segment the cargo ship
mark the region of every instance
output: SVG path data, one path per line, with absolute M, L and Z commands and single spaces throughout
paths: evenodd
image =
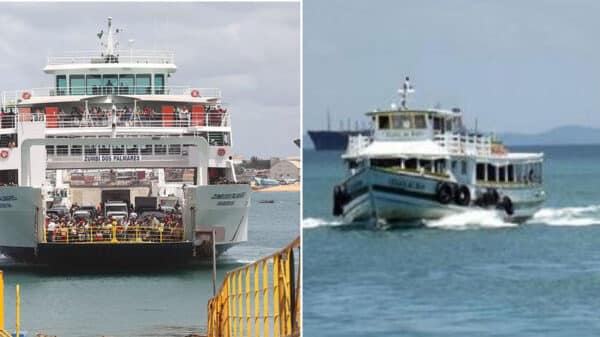
M 362 135 L 363 136 L 371 136 L 371 130 L 363 128 L 359 129 L 357 124 L 354 130 L 350 130 L 350 126 L 349 124 L 347 130 L 342 130 L 343 125 L 340 125 L 340 130 L 337 131 L 331 130 L 331 118 L 329 110 L 327 112 L 327 130 L 311 130 L 307 131 L 316 151 L 344 151 L 347 147 L 349 137 Z
M 58 265 L 131 264 L 171 265 L 206 258 L 247 240 L 251 186 L 237 182 L 232 159 L 231 113 L 223 102 L 220 89 L 170 85 L 170 81 L 177 69 L 172 52 L 158 51 L 118 50 L 118 30 L 113 27 L 112 18 L 108 18 L 108 28 L 97 34 L 101 47 L 99 51 L 68 53 L 49 56 L 43 72 L 53 77 L 51 87 L 4 91 L 1 96 L 0 135 L 0 252 L 18 261 Z

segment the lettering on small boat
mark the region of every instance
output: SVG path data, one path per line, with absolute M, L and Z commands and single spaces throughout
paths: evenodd
M 425 190 L 425 185 L 422 183 L 416 181 L 412 181 L 404 180 L 396 178 L 391 178 L 390 180 L 389 178 L 389 183 L 391 186 L 395 186 L 400 187 L 405 189 L 418 190 Z

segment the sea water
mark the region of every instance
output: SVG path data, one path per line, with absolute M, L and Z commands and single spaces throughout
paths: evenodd
M 600 146 L 516 147 L 512 151 L 545 152 L 544 183 L 548 198 L 542 209 L 527 223 L 519 225 L 504 221 L 498 212 L 479 210 L 427 222 L 424 228 L 380 231 L 346 225 L 331 215 L 332 187 L 344 177 L 344 171 L 339 152 L 304 151 L 304 218 L 303 222 L 304 266 L 304 336 L 600 336 Z
M 212 265 L 196 266 L 167 271 L 96 272 L 56 271 L 51 268 L 37 268 L 16 266 L 4 258 L 0 267 L 4 270 L 5 282 L 6 326 L 13 332 L 15 323 L 15 299 L 14 290 L 17 283 L 21 285 L 21 330 L 27 330 L 31 336 L 39 332 L 62 337 L 67 336 L 182 336 L 192 333 L 206 332 L 207 312 L 207 301 L 212 295 Z M 218 259 L 218 289 L 225 274 L 228 270 L 256 260 L 283 248 L 299 235 L 299 193 L 293 192 L 253 193 L 249 219 L 248 242 L 232 248 Z M 275 202 L 271 204 L 258 203 L 262 199 L 271 199 Z

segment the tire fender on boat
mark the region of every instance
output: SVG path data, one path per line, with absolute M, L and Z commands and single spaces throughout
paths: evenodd
M 338 216 L 342 214 L 343 210 L 343 198 L 344 198 L 343 194 L 342 187 L 338 185 L 337 184 L 334 188 L 333 193 L 333 214 L 334 216 Z
M 455 200 L 457 204 L 463 206 L 467 206 L 470 204 L 471 198 L 470 192 L 469 188 L 465 185 L 461 185 L 457 190 L 455 196 Z
M 436 197 L 438 201 L 442 204 L 448 204 L 452 200 L 453 192 L 452 186 L 449 183 L 445 182 L 440 182 L 437 187 L 436 192 Z
M 508 196 L 504 196 L 502 199 L 501 203 L 499 204 L 501 208 L 505 211 L 507 215 L 513 215 L 514 213 L 514 206 L 511 200 Z

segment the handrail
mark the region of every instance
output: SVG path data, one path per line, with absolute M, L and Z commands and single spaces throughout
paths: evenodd
M 13 335 L 5 329 L 4 310 L 4 280 L 3 271 L 0 270 L 0 337 L 10 337 Z M 18 283 L 16 286 L 16 294 L 15 301 L 16 307 L 15 328 L 16 332 L 15 336 L 19 336 L 20 330 L 20 286 Z
M 82 227 L 84 226 L 57 227 L 52 231 L 48 231 L 48 227 L 44 230 L 43 243 L 69 244 L 110 243 L 162 243 L 183 242 L 183 230 L 182 226 L 139 226 L 131 225 L 127 227 L 121 225 L 111 226 L 94 226 Z
M 47 65 L 80 64 L 97 64 L 108 63 L 112 64 L 127 63 L 140 63 L 145 64 L 149 63 L 170 64 L 174 64 L 175 58 L 175 53 L 170 51 L 150 50 L 137 50 L 129 49 L 127 50 L 121 50 L 118 56 L 109 56 L 103 55 L 97 51 L 65 52 L 59 55 L 60 54 L 49 55 L 47 59 Z
M 255 262 L 230 271 L 226 274 L 218 294 L 208 301 L 208 337 L 267 336 L 279 337 L 294 336 L 300 336 L 301 327 L 300 312 L 300 276 L 301 264 L 299 251 L 301 246 L 299 236 L 291 244 L 279 251 Z M 298 257 L 298 264 L 294 261 Z M 298 251 L 297 256 L 294 251 Z
M 89 96 L 112 95 L 127 95 L 131 96 L 142 95 L 182 95 L 197 98 L 221 99 L 221 90 L 218 88 L 205 88 L 186 86 L 176 86 L 172 85 L 166 86 L 161 86 L 155 85 L 153 89 L 151 84 L 143 85 L 139 85 L 122 84 L 116 81 L 109 85 L 105 82 L 94 85 L 88 83 L 88 86 L 74 86 L 67 88 L 48 87 L 28 88 L 4 91 L 3 96 L 7 104 L 9 99 L 17 102 L 26 103 L 28 99 L 38 97 L 73 96 Z M 27 97 L 26 93 L 29 94 L 29 98 L 24 98 Z

